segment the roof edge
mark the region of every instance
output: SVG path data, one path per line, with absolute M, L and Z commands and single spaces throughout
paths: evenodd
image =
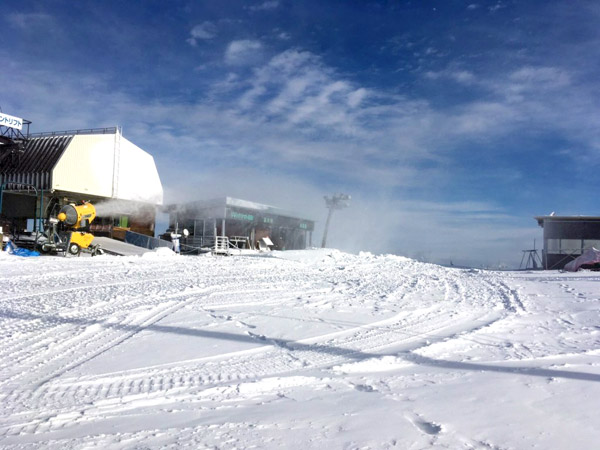
M 37 138 L 41 137 L 62 136 L 82 135 L 99 134 L 115 134 L 119 131 L 119 127 L 108 127 L 106 128 L 97 128 L 83 129 L 60 131 L 53 131 L 47 132 L 33 133 L 29 134 L 28 138 Z

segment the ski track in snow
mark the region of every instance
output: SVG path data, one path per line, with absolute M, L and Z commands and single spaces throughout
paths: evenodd
M 254 386 L 264 394 L 281 391 L 281 381 L 260 385 L 261 380 L 291 380 L 291 385 L 327 385 L 325 374 L 336 374 L 336 368 L 352 372 L 352 367 L 389 355 L 440 355 L 462 342 L 463 347 L 476 348 L 499 344 L 489 330 L 503 325 L 506 318 L 528 315 L 536 300 L 520 296 L 518 284 L 508 276 L 492 272 L 447 269 L 398 257 L 351 256 L 332 251 L 317 262 L 254 257 L 224 258 L 120 258 L 116 257 L 21 260 L 16 268 L 1 260 L 3 291 L 0 295 L 0 397 L 1 406 L 0 438 L 50 432 L 109 418 L 152 405 L 176 408 L 204 400 L 213 405 L 240 396 L 240 386 Z M 88 374 L 76 372 L 98 357 L 114 350 L 140 333 L 180 333 L 241 342 L 246 347 L 217 354 L 136 368 Z M 243 308 L 251 316 L 254 309 L 275 315 L 288 309 L 296 311 L 297 321 L 317 321 L 330 326 L 326 333 L 296 337 L 271 336 L 230 312 L 232 308 Z M 238 332 L 213 330 L 209 327 L 184 329 L 169 324 L 167 319 L 189 311 L 205 314 L 218 323 L 235 322 Z M 433 438 L 443 431 L 443 426 L 413 413 L 405 417 L 421 432 Z M 120 433 L 137 443 L 157 441 L 156 433 L 148 432 Z M 363 323 L 329 318 L 339 310 L 365 317 Z M 560 278 L 565 294 L 579 299 L 590 295 L 570 289 L 567 278 Z M 190 443 L 200 428 L 178 429 L 180 444 L 187 433 Z M 114 439 L 109 436 L 94 442 L 100 447 Z M 396 359 L 386 361 L 393 366 L 403 367 Z M 356 389 L 369 391 L 369 386 L 357 384 Z M 518 359 L 529 355 L 521 348 Z M 320 312 L 330 314 L 321 319 Z

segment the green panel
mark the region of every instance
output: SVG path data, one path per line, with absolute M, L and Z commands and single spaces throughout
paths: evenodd
M 235 211 L 231 211 L 230 216 L 233 219 L 249 221 L 253 221 L 255 217 L 251 214 L 240 213 Z

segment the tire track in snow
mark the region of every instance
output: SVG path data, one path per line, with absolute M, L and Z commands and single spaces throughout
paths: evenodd
M 36 400 L 44 405 L 43 409 L 53 409 L 65 413 L 71 410 L 72 405 L 93 404 L 119 398 L 124 402 L 129 398 L 135 399 L 142 395 L 168 395 L 172 402 L 178 395 L 185 397 L 192 392 L 220 385 L 250 381 L 266 377 L 281 376 L 304 371 L 325 368 L 362 359 L 366 357 L 377 357 L 380 350 L 393 347 L 397 351 L 404 351 L 430 341 L 436 341 L 470 329 L 475 322 L 480 326 L 487 325 L 498 318 L 497 314 L 488 316 L 483 312 L 464 311 L 457 317 L 446 314 L 441 307 L 420 312 L 418 319 L 410 314 L 403 314 L 379 322 L 292 343 L 275 342 L 271 345 L 227 355 L 205 358 L 201 361 L 193 361 L 186 367 L 180 364 L 164 369 L 137 369 L 130 372 L 78 379 L 72 382 L 64 380 L 47 387 Z
M 430 280 L 435 289 L 425 284 L 422 276 L 397 276 L 393 281 L 383 270 L 377 278 L 361 284 L 361 272 L 350 267 L 342 271 L 335 267 L 317 271 L 307 268 L 300 277 L 287 266 L 273 277 L 269 275 L 268 267 L 257 272 L 241 291 L 245 294 L 255 285 L 254 293 L 250 300 L 230 294 L 243 272 L 231 271 L 227 277 L 206 277 L 213 281 L 206 287 L 216 289 L 212 294 L 191 297 L 187 305 L 197 305 L 205 309 L 241 305 L 282 303 L 281 291 L 322 291 L 328 283 L 331 287 L 331 293 L 341 296 L 341 301 L 350 303 L 402 307 L 406 299 L 424 294 L 423 308 L 413 311 L 405 311 L 385 320 L 294 342 L 255 335 L 243 338 L 269 344 L 254 349 L 155 367 L 148 367 L 124 372 L 72 379 L 59 379 L 67 371 L 109 349 L 132 336 L 123 331 L 74 345 L 68 357 L 56 360 L 52 369 L 42 364 L 30 381 L 43 385 L 34 391 L 28 386 L 18 386 L 1 400 L 15 416 L 1 422 L 0 433 L 30 432 L 48 417 L 36 417 L 36 411 L 56 410 L 58 414 L 68 415 L 80 410 L 94 409 L 109 402 L 116 402 L 116 411 L 137 398 L 164 397 L 168 394 L 168 401 L 175 401 L 206 388 L 330 367 L 368 357 L 374 357 L 383 350 L 412 348 L 429 340 L 444 339 L 458 332 L 472 330 L 476 321 L 487 323 L 512 312 L 510 296 L 493 275 L 482 284 L 482 277 L 474 280 L 465 273 L 457 271 L 438 271 L 439 278 Z M 175 311 L 168 311 L 170 307 L 184 307 L 177 302 L 159 311 L 139 328 L 149 327 Z M 490 300 L 503 306 L 503 310 L 487 316 Z M 159 299 L 149 300 L 151 305 L 163 302 L 169 292 L 166 287 Z M 187 296 L 190 292 L 178 292 L 170 301 Z M 457 315 L 447 315 L 446 310 L 451 304 Z M 282 283 L 281 289 L 272 289 L 272 283 Z M 376 287 L 380 280 L 385 289 Z M 256 283 L 257 279 L 264 279 L 264 284 Z M 92 317 L 82 313 L 78 318 Z M 122 299 L 114 305 L 123 305 Z
M 204 309 L 254 304 L 261 305 L 282 302 L 279 298 L 263 300 L 259 294 L 257 301 L 248 301 L 247 296 L 243 303 L 238 298 L 228 299 L 220 299 L 219 297 L 230 293 L 216 291 L 214 287 L 197 289 L 189 289 L 181 293 L 164 295 L 151 298 L 151 301 L 135 302 L 134 305 L 153 306 L 159 305 L 167 299 L 171 301 L 186 297 L 192 297 L 187 301 L 178 303 L 175 308 L 170 310 L 168 314 L 158 314 L 155 319 L 139 324 L 135 322 L 123 322 L 106 324 L 99 322 L 94 325 L 90 324 L 85 328 L 96 326 L 98 332 L 90 333 L 87 338 L 80 338 L 80 330 L 72 325 L 62 325 L 76 336 L 69 336 L 62 346 L 69 349 L 64 353 L 56 354 L 50 358 L 40 358 L 37 354 L 29 352 L 28 357 L 20 362 L 21 367 L 25 362 L 33 366 L 34 372 L 38 369 L 44 374 L 37 380 L 34 376 L 22 377 L 22 367 L 12 376 L 4 377 L 3 384 L 10 384 L 17 379 L 19 385 L 40 385 L 78 366 L 117 345 L 132 336 L 178 310 L 198 300 L 197 294 L 202 292 L 201 303 Z M 263 284 L 254 282 L 255 286 L 241 292 L 260 294 L 266 292 L 277 294 L 290 291 L 289 287 L 285 285 L 273 288 L 270 283 L 263 283 L 268 287 L 267 291 L 257 288 Z M 58 319 L 58 323 L 63 320 L 76 322 L 84 316 L 77 318 L 67 317 Z M 121 328 L 139 327 L 133 331 L 122 331 Z M 25 399 L 22 394 L 18 396 L 15 392 L 17 402 Z M 49 367 L 59 366 L 48 375 Z M 62 360 L 68 362 L 59 365 Z M 307 290 L 302 290 L 305 295 Z
M 5 335 L 11 336 L 4 339 L 4 345 L 0 351 L 0 361 L 9 357 L 13 364 L 25 363 L 37 358 L 36 354 L 31 352 L 32 348 L 45 346 L 41 344 L 47 336 L 52 335 L 56 338 L 57 325 L 68 331 L 69 327 L 64 327 L 64 322 L 87 322 L 96 320 L 99 322 L 106 318 L 113 317 L 115 313 L 134 310 L 141 307 L 152 306 L 163 301 L 165 296 L 179 295 L 182 290 L 184 295 L 191 294 L 195 288 L 191 282 L 198 276 L 191 277 L 168 277 L 159 281 L 155 279 L 113 283 L 102 286 L 106 292 L 102 294 L 95 293 L 100 298 L 110 295 L 118 300 L 92 305 L 88 308 L 75 310 L 57 317 L 39 318 L 35 320 L 22 320 L 14 313 L 13 323 L 6 323 L 6 312 L 3 326 Z M 247 290 L 248 294 L 265 292 L 259 287 L 264 286 L 272 287 L 272 283 L 256 283 Z M 291 289 L 292 283 L 286 283 L 270 290 L 280 292 Z M 68 289 L 74 292 L 85 293 L 87 286 L 79 286 Z M 217 306 L 225 306 L 234 305 L 240 302 L 225 302 L 221 300 L 217 302 Z M 223 278 L 236 279 L 232 277 L 221 277 L 213 280 L 215 287 L 223 282 Z M 178 282 L 165 286 L 165 281 L 170 281 L 175 278 Z M 203 304 L 210 307 L 214 302 L 207 299 Z M 128 288 L 115 291 L 111 290 L 116 286 Z M 156 291 L 157 295 L 147 295 L 148 290 Z M 139 286 L 145 286 L 144 294 L 140 294 Z M 134 296 L 131 291 L 138 292 Z M 223 295 L 230 294 L 223 291 Z M 201 288 L 207 283 L 202 283 Z M 215 291 L 214 295 L 220 294 Z
M 208 289 L 202 288 L 195 290 L 188 290 L 183 293 L 167 295 L 156 298 L 148 305 L 154 308 L 139 316 L 127 317 L 125 321 L 104 323 L 100 322 L 86 325 L 86 329 L 93 328 L 90 332 L 85 333 L 86 337 L 82 337 L 79 329 L 82 325 L 71 325 L 71 331 L 76 332 L 74 336 L 63 343 L 62 347 L 68 348 L 63 352 L 55 353 L 48 358 L 33 355 L 34 364 L 33 373 L 28 376 L 19 373 L 7 378 L 3 384 L 9 384 L 17 378 L 20 385 L 40 386 L 53 379 L 95 357 L 164 318 L 182 308 L 194 300 L 194 296 L 198 294 L 205 294 Z M 75 319 L 63 318 L 69 323 L 78 323 Z M 191 297 L 186 301 L 177 302 L 177 299 Z M 41 374 L 37 374 L 36 368 L 43 369 Z M 22 364 L 30 361 L 24 360 Z M 135 313 L 135 309 L 129 312 Z
M 410 350 L 432 341 L 440 340 L 471 329 L 475 321 L 478 327 L 487 325 L 497 319 L 498 315 L 487 315 L 483 312 L 463 311 L 459 318 L 452 317 L 439 310 L 423 311 L 419 321 L 404 315 L 348 330 L 285 345 L 277 344 L 240 352 L 235 355 L 206 358 L 186 368 L 178 366 L 155 371 L 138 369 L 132 373 L 78 380 L 71 382 L 64 380 L 46 387 L 33 398 L 37 407 L 45 411 L 53 410 L 56 417 L 77 413 L 88 417 L 100 413 L 99 418 L 106 414 L 113 415 L 128 409 L 128 403 L 134 403 L 143 398 L 147 399 L 168 397 L 167 404 L 190 398 L 200 391 L 212 387 L 251 382 L 258 379 L 283 376 L 360 360 L 366 357 L 379 357 L 378 351 L 391 347 L 397 352 Z M 25 416 L 3 424 L 0 433 L 5 434 L 20 433 L 46 422 L 48 417 L 37 419 Z M 19 397 L 18 402 L 27 400 Z M 111 404 L 115 406 L 107 408 Z

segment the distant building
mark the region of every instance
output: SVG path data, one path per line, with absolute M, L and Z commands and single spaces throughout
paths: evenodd
M 582 216 L 540 216 L 535 218 L 543 229 L 543 237 L 544 245 L 542 257 L 543 265 L 545 269 L 563 269 L 566 264 L 582 254 L 584 250 L 593 247 L 600 249 L 600 217 Z
M 111 237 L 115 229 L 129 229 L 153 236 L 156 216 L 156 206 L 162 204 L 163 194 L 162 185 L 152 156 L 122 136 L 120 128 L 109 128 L 43 133 L 22 136 L 18 149 L 0 162 L 0 224 L 15 233 L 23 230 L 32 219 L 34 227 L 39 230 L 40 222 L 63 204 L 71 202 L 89 201 L 95 204 L 98 216 L 91 226 L 92 233 Z M 103 214 L 98 205 L 109 200 L 118 200 L 117 205 Z
M 196 248 L 209 248 L 214 247 L 216 237 L 226 237 L 233 246 L 240 248 L 257 248 L 262 238 L 269 238 L 275 249 L 285 250 L 296 249 L 303 249 L 312 244 L 312 235 L 314 228 L 314 221 L 304 218 L 297 214 L 276 207 L 230 197 L 225 197 L 206 201 L 199 201 L 178 205 L 170 205 L 166 209 L 169 213 L 169 233 L 177 229 L 179 233 L 184 229 L 188 230 L 189 236 L 183 239 L 183 243 Z

